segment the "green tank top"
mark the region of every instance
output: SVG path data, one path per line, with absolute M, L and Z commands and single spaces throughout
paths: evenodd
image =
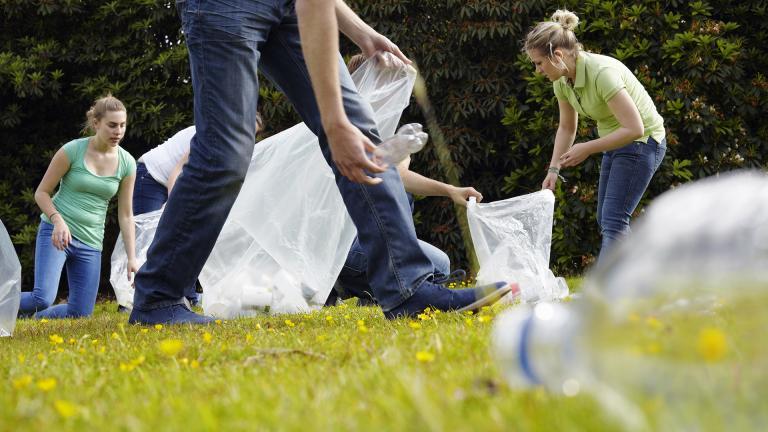
M 120 182 L 123 178 L 134 174 L 136 170 L 136 161 L 124 148 L 118 147 L 118 166 L 115 174 L 110 176 L 99 176 L 92 173 L 85 165 L 85 157 L 89 138 L 82 138 L 71 141 L 62 147 L 70 162 L 70 168 L 62 178 L 57 192 L 53 198 L 53 204 L 68 226 L 73 237 L 93 248 L 102 251 L 105 221 L 108 206 L 111 199 L 118 191 Z M 48 223 L 52 223 L 44 213 L 40 218 Z

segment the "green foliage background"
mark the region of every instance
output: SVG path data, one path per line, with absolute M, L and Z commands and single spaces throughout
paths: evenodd
M 355 0 L 350 5 L 375 28 L 392 39 L 418 64 L 462 184 L 475 186 L 490 201 L 538 190 L 546 169 L 557 124 L 557 107 L 550 83 L 535 72 L 519 48 L 528 28 L 564 5 L 582 18 L 576 34 L 588 50 L 618 57 L 634 71 L 646 87 L 666 121 L 669 147 L 666 159 L 652 183 L 644 202 L 680 183 L 732 169 L 768 166 L 768 129 L 763 118 L 768 109 L 767 1 L 636 1 L 629 5 L 616 1 L 387 0 L 378 2 Z M 10 231 L 22 261 L 25 289 L 31 289 L 35 236 L 39 212 L 32 195 L 55 149 L 79 135 L 86 110 L 94 98 L 110 90 L 127 104 L 130 122 L 124 146 L 136 157 L 193 121 L 187 57 L 173 3 L 164 1 L 134 0 L 99 2 L 80 0 L 0 0 L 0 189 L 0 217 Z M 595 155 L 579 167 L 563 172 L 568 182 L 558 187 L 551 261 L 557 273 L 578 274 L 594 259 L 600 241 L 594 216 L 599 158 Z M 420 237 L 447 250 L 458 267 L 468 263 L 452 203 L 445 199 L 427 198 L 417 201 L 415 218 Z M 283 96 L 267 84 L 261 88 L 260 108 L 267 123 L 267 134 L 284 129 L 299 120 Z M 441 180 L 446 177 L 431 146 L 415 156 L 413 170 Z M 102 290 L 108 290 L 108 260 L 118 228 L 113 211 L 108 218 Z M 594 136 L 593 124 L 581 120 L 577 143 Z M 413 103 L 402 120 L 424 122 L 420 108 Z M 343 54 L 355 54 L 355 47 L 344 41 Z

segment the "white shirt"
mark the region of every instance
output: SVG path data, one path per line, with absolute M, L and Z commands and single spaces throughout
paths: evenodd
M 168 181 L 169 176 L 177 164 L 190 149 L 190 143 L 192 138 L 195 134 L 195 126 L 191 126 L 178 132 L 162 144 L 143 154 L 140 161 L 144 163 L 150 175 L 158 182 L 166 186 Z

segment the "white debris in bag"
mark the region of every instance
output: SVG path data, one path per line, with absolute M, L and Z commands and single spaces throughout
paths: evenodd
M 4 224 L 0 220 L 0 337 L 12 336 L 15 326 L 20 302 L 21 282 L 21 266 L 19 260 Z
M 469 203 L 467 214 L 471 235 L 480 267 L 477 277 L 477 285 L 505 281 L 519 284 L 521 293 L 520 300 L 529 303 L 544 300 L 560 299 L 568 295 L 568 287 L 563 278 L 555 278 L 549 267 L 554 205 L 554 195 L 550 190 L 546 189 L 538 192 L 490 203 L 477 203 L 472 198 Z

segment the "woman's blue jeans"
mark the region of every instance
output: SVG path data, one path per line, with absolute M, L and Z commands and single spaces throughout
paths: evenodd
M 394 166 L 376 176 L 384 182 L 371 186 L 354 183 L 341 175 L 333 162 L 303 55 L 293 0 L 226 1 L 222 0 L 182 0 L 177 2 L 189 55 L 193 90 L 196 134 L 192 140 L 189 161 L 170 195 L 145 263 L 137 274 L 134 307 L 140 310 L 149 310 L 180 303 L 186 288 L 194 283 L 210 253 L 241 187 L 251 159 L 255 138 L 255 121 L 259 91 L 258 72 L 263 72 L 288 98 L 310 130 L 318 136 L 321 149 L 335 176 L 337 184 L 349 214 L 357 229 L 361 247 L 366 252 L 368 281 L 384 312 L 393 309 L 408 299 L 433 272 L 434 266 L 418 244 L 409 206 L 401 180 Z M 339 53 L 330 51 L 327 55 L 337 57 L 344 109 L 350 122 L 375 143 L 381 142 L 370 105 L 360 97 Z
M 54 225 L 41 221 L 36 239 L 34 281 L 33 292 L 22 292 L 19 312 L 22 315 L 34 313 L 36 318 L 71 318 L 88 316 L 93 313 L 99 285 L 101 262 L 101 252 L 85 244 L 73 237 L 67 248 L 62 251 L 55 248 L 51 241 Z M 62 270 L 66 264 L 69 293 L 68 302 L 52 306 L 56 298 Z
M 597 220 L 601 230 L 602 238 L 600 257 L 604 257 L 614 244 L 618 240 L 630 231 L 630 223 L 631 217 L 647 188 L 653 175 L 660 165 L 666 152 L 666 139 L 658 143 L 650 136 L 647 143 L 637 141 L 620 148 L 605 152 L 602 159 L 598 192 Z
M 137 162 L 136 180 L 134 185 L 133 198 L 133 209 L 134 215 L 138 215 L 154 211 L 160 209 L 166 202 L 168 198 L 168 191 L 166 186 L 160 183 L 151 176 L 143 162 Z M 197 292 L 196 283 L 194 283 L 186 289 L 184 295 L 193 306 L 199 304 L 199 297 Z

